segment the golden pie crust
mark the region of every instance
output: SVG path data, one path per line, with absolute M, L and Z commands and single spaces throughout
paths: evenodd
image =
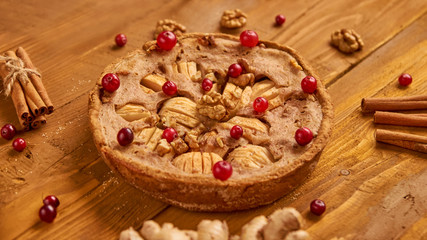
M 324 85 L 293 49 L 268 41 L 260 41 L 257 47 L 251 48 L 241 46 L 238 37 L 222 34 L 191 33 L 179 37 L 177 45 L 170 51 L 155 50 L 155 42 L 148 42 L 144 47 L 148 51 L 136 50 L 111 64 L 105 69 L 89 97 L 89 116 L 95 144 L 105 162 L 131 184 L 157 199 L 186 209 L 200 211 L 228 211 L 248 209 L 271 203 L 297 187 L 312 171 L 331 133 L 333 109 Z M 226 181 L 215 179 L 210 170 L 214 163 L 223 159 L 229 161 L 233 167 L 233 175 Z M 104 75 L 111 72 L 119 76 L 122 86 L 114 93 L 110 94 L 102 90 L 101 80 Z M 298 146 L 293 138 L 296 128 L 309 125 L 315 136 L 307 146 Z M 260 116 L 251 111 L 253 98 L 264 93 L 269 100 L 270 107 L 264 115 Z M 117 132 L 124 127 L 132 128 L 135 136 L 134 142 L 129 146 L 120 146 L 116 141 Z M 300 80 L 309 74 L 317 79 L 317 91 L 313 94 L 304 94 L 300 88 Z M 165 79 L 173 81 L 178 84 L 178 96 L 168 97 L 159 88 Z M 227 66 L 237 62 L 244 66 L 246 73 L 235 79 L 226 77 Z M 163 128 L 173 125 L 181 137 L 169 143 L 160 137 Z M 244 126 L 244 136 L 238 140 L 233 140 L 227 135 L 234 124 Z M 200 88 L 202 79 L 207 76 L 215 79 L 213 89 L 207 93 Z M 183 106 L 182 112 L 176 113 L 175 106 Z M 142 105 L 141 113 L 134 109 Z

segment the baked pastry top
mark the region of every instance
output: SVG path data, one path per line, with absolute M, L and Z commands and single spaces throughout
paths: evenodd
M 242 46 L 237 38 L 222 34 L 187 34 L 179 38 L 177 45 L 170 51 L 157 50 L 154 42 L 147 43 L 142 50 L 136 50 L 107 67 L 102 75 L 114 72 L 120 79 L 120 88 L 113 93 L 103 91 L 100 79 L 91 94 L 89 107 L 92 128 L 96 145 L 108 164 L 134 185 L 157 198 L 189 209 L 215 211 L 244 209 L 273 201 L 294 187 L 305 178 L 315 162 L 315 157 L 325 145 L 331 129 L 332 109 L 328 96 L 320 80 L 315 94 L 304 93 L 301 88 L 301 80 L 312 73 L 293 50 L 274 43 L 262 41 L 256 47 L 250 48 Z M 222 159 L 232 164 L 233 170 L 231 177 L 225 181 L 214 179 L 211 166 Z M 295 131 L 302 127 L 307 127 L 312 131 L 314 138 L 308 145 L 300 146 L 295 140 Z M 117 134 L 121 128 L 130 128 L 134 134 L 133 143 L 122 147 L 117 140 Z M 253 102 L 258 97 L 265 97 L 269 103 L 267 111 L 260 113 L 254 111 Z M 253 196 L 247 200 L 241 199 L 243 190 L 246 195 L 251 187 L 273 192 L 264 196 Z M 239 62 L 245 72 L 235 79 L 227 75 L 228 66 Z M 177 87 L 177 94 L 169 96 L 162 92 L 162 86 L 167 81 L 173 81 Z M 161 137 L 165 128 L 174 128 L 179 135 L 171 143 Z M 243 136 L 237 140 L 230 136 L 230 130 L 235 124 L 243 127 Z M 206 77 L 215 83 L 210 91 L 202 90 L 201 83 Z M 299 169 L 302 175 L 289 180 L 290 174 L 297 174 Z

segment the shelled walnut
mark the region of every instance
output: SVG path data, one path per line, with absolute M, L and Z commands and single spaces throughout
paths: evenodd
M 198 113 L 204 116 L 207 116 L 212 119 L 219 120 L 223 119 L 226 116 L 227 112 L 222 100 L 222 97 L 220 93 L 212 91 L 210 91 L 202 97 L 200 101 L 197 104 L 197 109 Z
M 157 24 L 153 37 L 155 40 L 159 34 L 164 31 L 169 31 L 173 32 L 176 36 L 179 36 L 186 32 L 186 27 L 183 25 L 173 20 L 169 19 L 165 19 L 163 20 L 159 20 L 157 23 Z
M 332 33 L 331 38 L 331 44 L 337 48 L 342 52 L 347 53 L 353 53 L 353 52 L 361 50 L 363 48 L 364 44 L 359 34 L 357 34 L 354 30 L 350 29 L 340 29 L 342 30 L 337 30 Z
M 233 10 L 225 10 L 223 14 L 220 23 L 221 26 L 225 28 L 238 28 L 242 27 L 246 24 L 247 20 L 247 15 L 244 13 L 239 9 L 235 9 Z

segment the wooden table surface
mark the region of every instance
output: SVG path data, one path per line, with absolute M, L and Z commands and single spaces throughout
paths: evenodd
M 139 0 L 111 1 L 78 0 L 70 1 L 1 0 L 0 5 L 0 53 L 23 45 L 42 74 L 46 88 L 57 109 L 43 128 L 18 134 L 29 142 L 27 149 L 20 154 L 11 148 L 11 141 L 0 139 L 0 239 L 117 239 L 120 231 L 132 226 L 139 229 L 145 219 L 153 219 L 161 223 L 170 222 L 181 228 L 194 229 L 202 219 L 226 219 L 232 234 L 239 233 L 241 226 L 260 214 L 268 215 L 278 208 L 289 206 L 299 210 L 306 220 L 306 227 L 314 239 L 344 238 L 349 239 L 427 239 L 427 155 L 376 142 L 373 135 L 375 128 L 392 129 L 427 135 L 426 128 L 397 127 L 374 125 L 372 115 L 361 115 L 360 98 L 374 96 L 406 96 L 427 93 L 427 0 L 402 1 L 390 0 L 355 1 L 325 0 L 307 1 L 228 1 L 224 0 L 198 1 L 143 1 Z M 156 22 L 161 19 L 172 18 L 185 25 L 190 32 L 220 32 L 219 20 L 224 9 L 240 8 L 249 15 L 246 28 L 257 31 L 261 39 L 271 40 L 294 47 L 313 67 L 329 90 L 335 109 L 335 123 L 332 136 L 313 174 L 298 188 L 273 204 L 248 211 L 229 213 L 203 213 L 191 212 L 162 203 L 142 193 L 126 183 L 106 166 L 95 148 L 89 126 L 87 105 L 89 92 L 105 66 L 151 39 Z M 354 28 L 365 40 L 365 49 L 352 55 L 344 55 L 329 45 L 330 33 L 339 28 Z M 56 220 L 51 224 L 41 222 L 37 216 L 43 197 L 50 194 L 58 196 L 61 202 Z M 17 124 L 17 118 L 10 98 L 0 97 L 0 125 L 10 122 Z M 324 199 L 328 208 L 322 217 L 315 217 L 309 213 L 309 203 L 316 198 Z M 408 87 L 402 88 L 397 85 L 397 77 L 404 72 L 410 73 L 415 81 Z M 129 43 L 121 49 L 114 48 L 114 35 L 125 32 Z M 274 27 L 274 16 L 282 12 L 287 19 L 283 27 Z M 241 30 L 228 32 L 237 35 Z

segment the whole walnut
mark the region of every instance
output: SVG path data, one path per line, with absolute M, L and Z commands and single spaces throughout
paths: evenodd
M 353 52 L 361 50 L 363 48 L 364 44 L 359 34 L 357 34 L 354 30 L 350 29 L 340 29 L 342 30 L 337 30 L 332 33 L 331 38 L 331 44 L 337 48 L 342 52 L 347 53 L 353 53 Z
M 234 28 L 238 28 L 243 27 L 246 23 L 247 19 L 247 15 L 239 9 L 235 9 L 233 10 L 225 10 L 223 14 L 220 23 L 221 26 L 225 28 L 230 28 L 230 29 Z

